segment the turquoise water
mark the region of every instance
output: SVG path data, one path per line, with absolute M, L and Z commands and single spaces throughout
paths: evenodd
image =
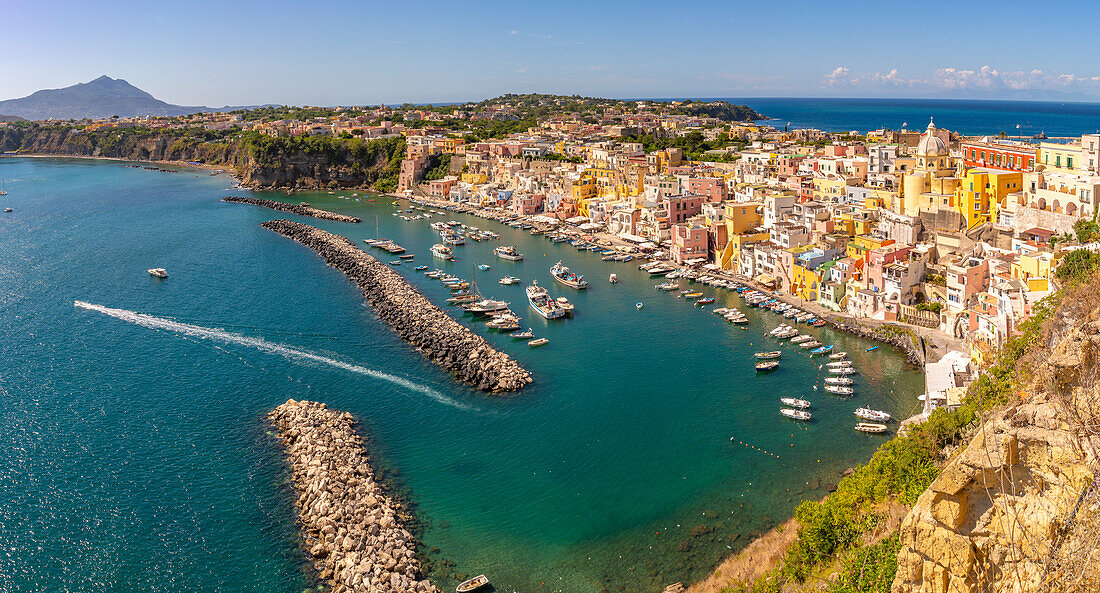
M 289 398 L 319 400 L 360 417 L 377 461 L 416 505 L 434 581 L 449 587 L 463 574 L 487 573 L 500 591 L 651 591 L 671 582 L 698 578 L 729 552 L 790 515 L 800 500 L 822 497 L 843 469 L 866 458 L 884 437 L 853 433 L 854 408 L 867 403 L 904 417 L 916 410 L 922 377 L 891 349 L 863 352 L 870 343 L 831 331 L 810 330 L 851 353 L 861 373 L 850 401 L 810 390 L 823 372 L 800 350 L 786 346 L 780 371 L 757 378 L 750 355 L 775 343 L 760 336 L 779 322 L 775 315 L 743 307 L 753 321 L 745 331 L 657 290 L 635 263 L 617 264 L 489 221 L 448 213 L 451 218 L 497 231 L 528 257 L 517 264 L 494 259 L 489 241 L 456 248 L 459 261 L 443 266 L 468 278 L 474 264 L 492 265 L 477 276 L 484 294 L 506 300 L 549 345 L 536 350 L 465 320 L 532 371 L 536 384 L 514 396 L 492 397 L 458 385 L 381 326 L 351 283 L 308 250 L 257 225 L 283 213 L 221 202 L 233 181 L 201 172 L 161 173 L 106 162 L 0 158 L 12 213 L 0 215 L 0 447 L 0 543 L 0 591 L 299 591 L 310 584 L 299 553 L 282 460 L 264 425 L 264 413 Z M 379 233 L 406 246 L 418 262 L 437 267 L 427 250 L 438 238 L 426 222 L 395 219 L 389 199 L 358 203 L 321 193 L 294 198 L 364 218 L 360 225 L 301 219 L 357 241 Z M 527 308 L 522 285 L 501 286 L 495 281 L 507 274 L 538 281 L 577 304 L 575 319 L 543 321 Z M 808 396 L 815 404 L 815 422 L 800 425 L 778 416 L 779 396 Z M 559 259 L 591 280 L 591 289 L 578 293 L 552 282 L 547 269 Z M 446 291 L 407 264 L 396 269 L 440 304 Z M 703 287 L 723 305 L 741 305 L 736 295 Z M 168 268 L 171 278 L 158 282 L 144 272 L 155 265 Z M 73 307 L 77 299 L 118 311 Z M 730 443 L 732 437 L 779 456 Z M 606 283 L 613 270 L 621 283 Z

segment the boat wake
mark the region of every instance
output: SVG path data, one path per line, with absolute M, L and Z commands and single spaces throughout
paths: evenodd
M 224 343 L 248 346 L 270 354 L 276 354 L 293 361 L 305 360 L 326 365 L 347 371 L 380 379 L 427 396 L 441 403 L 460 409 L 470 409 L 470 406 L 457 401 L 432 388 L 394 375 L 272 342 L 259 338 L 251 337 L 218 329 L 204 327 L 122 309 L 111 308 L 78 300 L 73 302 L 75 307 L 98 312 L 112 317 L 147 328 L 169 331 L 191 337 L 211 340 Z

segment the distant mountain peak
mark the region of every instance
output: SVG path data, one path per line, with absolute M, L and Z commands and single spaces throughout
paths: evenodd
M 58 119 L 104 118 L 116 115 L 122 117 L 145 116 L 175 116 L 207 111 L 225 111 L 235 109 L 230 107 L 219 109 L 202 106 L 183 106 L 166 103 L 123 79 L 102 75 L 90 81 L 56 89 L 39 90 L 23 98 L 0 101 L 0 112 L 33 120 Z

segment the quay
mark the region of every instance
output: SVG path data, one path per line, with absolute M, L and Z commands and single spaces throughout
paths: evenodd
M 341 214 L 297 204 L 291 204 L 272 200 L 237 196 L 224 197 L 223 202 L 248 204 L 315 218 L 340 222 L 361 223 L 361 218 Z
M 428 359 L 452 373 L 458 380 L 482 390 L 496 393 L 517 390 L 532 382 L 531 374 L 508 355 L 495 349 L 483 338 L 459 323 L 422 295 L 387 265 L 359 249 L 348 239 L 305 224 L 287 220 L 273 220 L 260 225 L 316 251 L 326 262 L 341 271 L 358 285 L 380 319 L 389 324 L 400 337 L 412 344 Z
M 438 589 L 420 575 L 421 567 L 416 557 L 414 537 L 403 526 L 404 508 L 384 491 L 376 480 L 352 415 L 329 409 L 324 403 L 290 400 L 274 409 L 268 417 L 287 458 L 296 495 L 295 507 L 304 545 L 319 577 L 329 583 L 333 593 L 437 593 Z

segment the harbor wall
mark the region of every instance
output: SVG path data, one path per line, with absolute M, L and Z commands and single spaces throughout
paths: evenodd
M 515 391 L 532 382 L 530 373 L 509 356 L 495 349 L 481 337 L 449 316 L 417 291 L 387 265 L 359 249 L 348 239 L 308 225 L 287 220 L 275 220 L 261 224 L 266 228 L 296 241 L 314 250 L 329 264 L 340 270 L 358 285 L 380 319 L 389 324 L 399 336 L 415 346 L 426 358 L 449 371 L 460 381 L 489 392 Z
M 224 202 L 248 204 L 315 218 L 341 222 L 360 223 L 361 218 L 336 213 L 297 204 L 286 203 L 273 200 L 236 196 L 223 197 Z
M 403 526 L 404 509 L 377 482 L 351 414 L 328 409 L 324 403 L 289 400 L 267 415 L 286 454 L 296 495 L 295 506 L 304 546 L 320 578 L 330 584 L 333 593 L 438 593 L 437 589 L 419 573 L 421 568 L 415 554 L 416 541 Z

